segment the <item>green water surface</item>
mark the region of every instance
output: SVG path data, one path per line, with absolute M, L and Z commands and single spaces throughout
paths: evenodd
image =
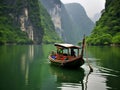
M 4 46 L 0 46 L 0 90 L 120 90 L 120 84 L 119 86 L 120 80 L 120 47 L 107 47 L 109 46 L 101 47 L 89 47 L 87 48 L 88 58 L 89 62 L 92 67 L 94 71 L 93 72 L 89 74 L 89 68 L 86 62 L 81 68 L 73 70 L 69 69 L 64 69 L 53 66 L 50 65 L 50 63 L 47 58 L 50 52 L 50 51 L 55 49 L 54 46 L 50 45 L 6 45 Z M 84 56 L 84 59 L 86 59 L 86 56 Z

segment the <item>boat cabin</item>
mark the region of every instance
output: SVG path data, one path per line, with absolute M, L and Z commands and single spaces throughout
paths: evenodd
M 72 44 L 62 43 L 55 43 L 54 46 L 56 46 L 57 49 L 56 52 L 52 51 L 52 53 L 48 56 L 50 57 L 48 57 L 51 63 L 52 64 L 58 66 L 64 67 L 68 67 L 72 68 L 75 67 L 73 68 L 77 67 L 77 68 L 83 65 L 84 63 L 83 55 L 84 49 L 85 38 L 84 37 L 82 44 L 81 50 L 81 54 L 79 54 L 80 47 Z
M 79 53 L 80 47 L 72 44 L 62 43 L 55 43 L 54 45 L 56 46 L 57 50 L 57 59 L 62 59 L 59 57 L 63 57 L 64 60 L 66 56 L 67 58 L 66 57 L 66 61 L 68 57 L 68 59 L 80 56 Z

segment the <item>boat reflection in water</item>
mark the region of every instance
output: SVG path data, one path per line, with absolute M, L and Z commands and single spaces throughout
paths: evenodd
M 84 85 L 83 81 L 85 76 L 85 72 L 83 68 L 79 68 L 75 70 L 76 69 L 71 70 L 73 69 L 67 69 L 63 68 L 65 69 L 57 67 L 56 67 L 52 65 L 51 64 L 50 69 L 51 74 L 54 74 L 52 75 L 56 77 L 56 82 L 58 86 L 56 87 L 64 89 L 68 89 L 71 88 L 69 89 L 74 88 L 74 89 L 77 88 L 82 88 L 82 90 L 84 90 Z

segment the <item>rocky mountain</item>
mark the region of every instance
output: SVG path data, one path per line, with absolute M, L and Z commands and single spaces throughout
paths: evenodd
M 72 27 L 73 29 L 72 24 L 70 18 L 64 6 L 60 1 L 61 0 L 40 0 L 41 2 L 47 10 L 49 13 L 51 17 L 55 27 L 56 31 L 59 35 L 61 38 L 62 39 L 66 42 L 72 43 L 73 41 L 74 43 L 74 39 L 72 34 L 73 32 L 72 31 Z
M 84 34 L 89 35 L 89 34 L 91 31 L 94 25 L 94 24 L 87 16 L 84 9 L 83 8 L 83 7 L 77 4 L 78 5 L 77 7 L 75 6 L 74 8 L 73 4 L 65 5 L 60 2 L 60 0 L 40 0 L 49 13 L 52 18 L 52 20 L 54 24 L 56 31 L 59 35 L 65 42 L 72 43 L 76 43 L 80 40 L 82 39 L 83 35 Z M 76 15 L 71 18 L 71 14 L 75 13 L 74 14 Z M 71 9 L 72 9 L 70 13 L 69 5 Z
M 61 19 L 60 15 L 61 9 L 61 2 L 58 0 L 40 0 L 40 1 L 44 6 L 47 10 L 51 17 L 54 24 L 56 30 L 60 37 L 61 35 L 62 37 L 61 32 L 62 34 L 61 27 Z
M 106 0 L 105 9 L 103 12 L 101 17 L 98 22 L 97 22 L 95 27 L 89 38 L 87 40 L 88 43 L 92 45 L 109 45 L 113 44 L 111 45 L 118 44 L 119 46 L 120 42 L 120 22 L 119 24 L 120 20 L 120 9 L 119 4 L 120 6 L 120 1 L 118 0 Z
M 53 23 L 51 21 L 49 14 L 45 10 L 38 0 L 1 0 L 0 3 L 0 42 L 1 44 L 10 43 L 22 43 L 20 44 L 28 43 L 26 44 L 30 43 L 41 44 L 44 40 L 43 36 L 46 36 L 45 35 L 49 37 L 49 42 L 56 40 L 58 40 L 58 36 L 56 35 Z M 48 36 L 50 35 L 47 33 L 46 33 L 48 30 L 52 33 L 53 32 L 52 36 Z M 45 24 L 49 26 L 45 27 Z M 47 18 L 46 19 L 46 20 L 43 19 Z M 55 34 L 56 38 L 54 36 Z
M 91 19 L 95 24 L 97 20 L 98 21 L 101 16 L 101 13 L 96 13 L 92 19 L 91 17 Z
M 40 17 L 39 19 L 40 13 L 39 13 L 40 11 L 39 6 L 37 2 L 37 0 L 33 1 L 27 0 L 29 1 L 25 0 L 3 0 L 1 1 L 0 2 L 1 9 L 0 12 L 0 26 L 1 42 L 6 43 L 13 43 L 17 42 L 17 43 L 21 42 L 22 43 L 26 42 L 26 40 L 30 40 L 35 42 L 33 43 L 41 43 L 42 39 L 42 36 L 43 32 L 42 28 L 41 28 L 39 23 L 41 22 Z M 34 14 L 31 14 L 32 13 Z
M 85 33 L 86 36 L 90 35 L 91 32 L 94 26 L 94 24 L 92 20 L 88 17 L 84 9 L 80 4 L 76 3 L 72 3 L 68 4 L 65 4 L 65 7 L 73 23 L 74 29 L 74 33 L 76 37 L 76 39 L 74 40 L 79 41 L 80 39 L 81 38 L 82 38 Z

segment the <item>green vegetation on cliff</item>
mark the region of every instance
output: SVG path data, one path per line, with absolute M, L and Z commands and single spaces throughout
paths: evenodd
M 39 0 L 1 0 L 0 3 L 0 44 L 5 44 L 7 43 L 12 44 L 16 43 L 17 44 L 27 44 L 32 43 L 41 44 L 42 42 L 47 43 L 55 42 L 59 40 L 60 40 L 56 33 L 52 22 L 49 15 L 42 5 L 40 4 Z M 22 28 L 23 25 L 24 30 L 20 29 Z
M 28 39 L 27 33 L 21 31 L 20 28 L 19 26 L 18 28 L 18 22 L 17 24 L 13 15 L 12 17 L 12 13 L 15 12 L 14 9 L 15 8 L 17 8 L 13 5 L 8 0 L 8 2 L 5 0 L 1 0 L 0 3 L 0 44 L 11 43 L 24 43 L 26 42 L 27 43 L 31 41 Z M 12 3 L 13 0 L 11 0 Z
M 120 44 L 120 5 L 119 7 L 120 3 L 120 0 L 106 0 L 105 10 L 104 11 L 99 21 L 97 22 L 95 27 L 91 34 L 87 39 L 87 43 L 91 45 L 105 45 L 116 44 Z

